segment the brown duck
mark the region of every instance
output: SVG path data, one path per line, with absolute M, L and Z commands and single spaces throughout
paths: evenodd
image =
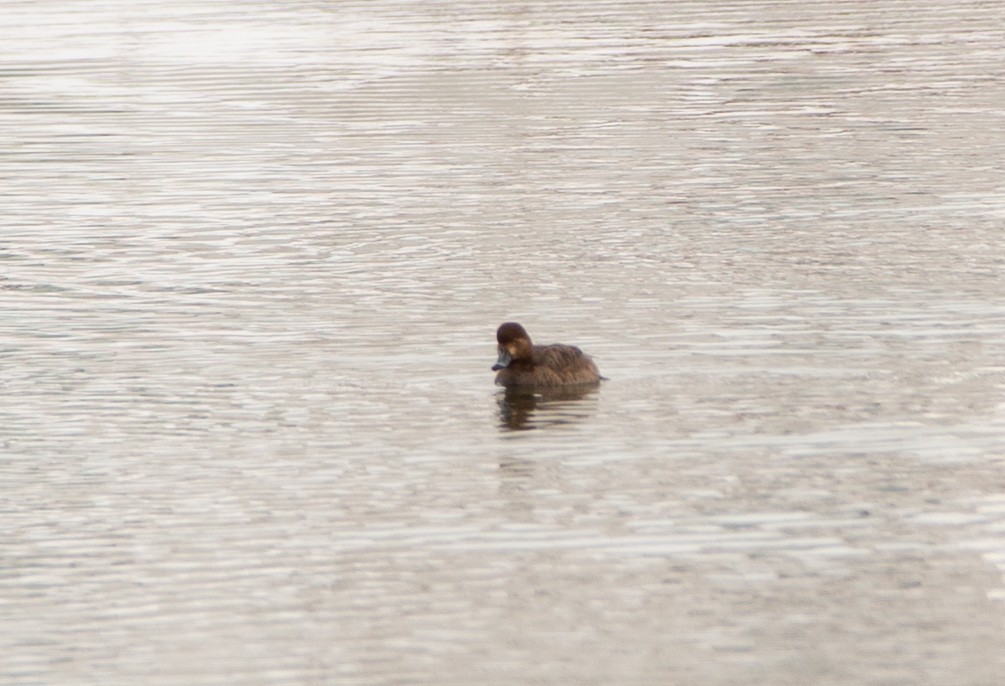
M 525 386 L 555 386 L 596 383 L 603 380 L 595 363 L 577 347 L 563 344 L 534 345 L 523 326 L 512 321 L 501 325 L 497 331 L 499 361 L 491 368 L 497 372 L 495 383 L 504 387 Z

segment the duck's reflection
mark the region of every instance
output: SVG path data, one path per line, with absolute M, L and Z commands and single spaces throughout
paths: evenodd
M 593 405 L 580 402 L 597 392 L 600 383 L 550 387 L 523 386 L 507 388 L 497 396 L 500 413 L 500 428 L 504 430 L 525 430 L 541 428 L 552 425 L 568 424 L 585 418 Z

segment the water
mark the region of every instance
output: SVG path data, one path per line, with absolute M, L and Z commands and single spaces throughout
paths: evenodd
M 308 684 L 999 684 L 1005 674 L 1005 303 L 1003 277 L 1005 43 L 998 6 L 979 2 L 422 2 L 106 2 L 6 2 L 0 46 L 0 308 L 0 423 L 3 443 L 0 557 L 0 682 L 7 684 Z M 496 325 L 520 320 L 538 342 L 577 343 L 610 379 L 593 392 L 512 398 L 491 384 Z

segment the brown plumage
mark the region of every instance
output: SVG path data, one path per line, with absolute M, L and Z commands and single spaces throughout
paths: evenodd
M 496 384 L 507 387 L 520 386 L 554 386 L 595 383 L 602 379 L 595 363 L 577 347 L 563 344 L 534 345 L 525 329 L 519 323 L 509 322 L 501 325 L 497 331 L 499 359 L 492 369 L 497 371 Z

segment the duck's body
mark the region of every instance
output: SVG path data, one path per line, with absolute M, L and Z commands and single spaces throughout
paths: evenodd
M 577 347 L 563 344 L 534 345 L 526 331 L 520 324 L 509 322 L 500 326 L 497 332 L 499 359 L 492 369 L 497 372 L 495 383 L 504 387 L 525 386 L 539 386 L 543 387 L 597 383 L 602 379 L 595 363 Z

